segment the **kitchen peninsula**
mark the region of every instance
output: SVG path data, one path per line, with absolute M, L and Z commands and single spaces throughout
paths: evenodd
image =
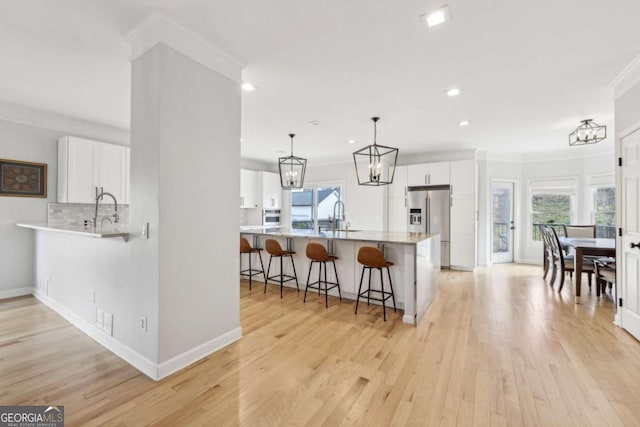
M 311 242 L 321 243 L 333 254 L 339 257 L 336 263 L 342 296 L 349 299 L 356 299 L 361 273 L 361 266 L 357 261 L 358 250 L 363 246 L 377 246 L 383 249 L 386 259 L 394 263 L 390 270 L 392 278 L 397 307 L 404 310 L 403 322 L 417 325 L 436 295 L 437 289 L 437 277 L 440 267 L 440 236 L 436 234 L 397 232 L 363 231 L 332 231 L 318 232 L 285 228 L 269 228 L 241 227 L 240 233 L 250 241 L 253 246 L 264 247 L 265 239 L 272 238 L 278 241 L 282 247 L 297 252 L 294 256 L 300 287 L 303 291 L 310 262 L 305 255 L 306 245 Z M 379 277 L 375 273 L 372 277 L 372 286 L 379 289 Z M 279 263 L 271 263 L 271 275 L 279 270 Z M 285 262 L 285 274 L 294 274 L 290 264 Z M 328 279 L 333 282 L 335 273 L 328 268 Z M 264 263 L 266 270 L 269 256 L 265 251 Z M 286 282 L 284 286 L 295 287 L 295 281 Z M 248 267 L 248 261 L 245 257 L 242 265 L 243 269 Z M 328 294 L 338 296 L 337 290 L 333 289 Z

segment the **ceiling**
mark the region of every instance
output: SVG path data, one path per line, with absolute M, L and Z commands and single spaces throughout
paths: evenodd
M 297 133 L 294 153 L 321 162 L 350 159 L 350 153 L 372 141 L 371 117 L 379 114 L 378 143 L 399 147 L 404 155 L 432 151 L 480 149 L 498 152 L 523 152 L 567 149 L 567 135 L 586 117 L 608 126 L 613 135 L 613 105 L 608 84 L 640 51 L 640 1 L 618 0 L 614 4 L 602 0 L 524 1 L 500 0 L 477 2 L 450 0 L 451 22 L 427 30 L 419 16 L 443 5 L 442 0 L 327 0 L 314 2 L 297 0 L 108 0 L 25 0 L 0 3 L 0 100 L 121 128 L 129 128 L 130 81 L 129 46 L 124 36 L 154 8 L 163 9 L 167 15 L 247 62 L 243 78 L 259 88 L 243 95 L 242 120 L 242 157 L 270 161 L 289 150 L 288 132 Z M 444 92 L 455 85 L 462 95 L 450 99 Z M 468 127 L 457 126 L 462 119 L 471 121 Z M 611 147 L 612 141 L 598 145 Z

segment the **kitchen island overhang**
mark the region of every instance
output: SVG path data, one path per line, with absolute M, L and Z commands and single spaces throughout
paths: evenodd
M 342 296 L 348 299 L 356 300 L 361 276 L 361 266 L 357 261 L 358 250 L 363 246 L 376 246 L 382 248 L 386 259 L 394 263 L 390 269 L 397 306 L 404 310 L 403 323 L 417 325 L 437 294 L 440 265 L 440 238 L 438 234 L 369 231 L 359 231 L 317 232 L 284 228 L 254 227 L 240 228 L 240 234 L 249 239 L 253 246 L 264 247 L 265 239 L 272 238 L 278 241 L 282 247 L 297 252 L 293 256 L 299 276 L 300 289 L 304 290 L 310 262 L 305 255 L 306 245 L 311 242 L 321 243 L 327 247 L 328 251 L 339 257 L 336 265 Z M 379 276 L 375 273 L 372 277 L 372 287 L 380 289 Z M 285 274 L 294 274 L 290 264 L 284 264 Z M 271 270 L 279 273 L 279 263 L 272 263 Z M 248 267 L 248 258 L 241 259 L 243 269 Z M 269 261 L 269 254 L 264 252 L 265 270 Z M 339 296 L 335 289 L 330 291 L 328 295 Z M 295 288 L 295 281 L 284 285 Z M 330 275 L 336 276 L 334 272 L 329 271 Z M 336 277 L 329 277 L 330 282 Z

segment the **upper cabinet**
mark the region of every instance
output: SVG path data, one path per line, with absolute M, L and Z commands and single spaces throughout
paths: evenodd
M 403 197 L 406 195 L 407 177 L 408 166 L 397 166 L 394 173 L 393 182 L 389 186 L 389 197 Z
M 435 185 L 445 185 L 450 183 L 450 162 L 437 162 L 435 163 L 431 163 L 411 165 L 408 166 L 408 176 L 407 185 L 410 186 Z
M 271 172 L 259 172 L 262 176 L 262 187 L 263 209 L 280 209 L 281 207 L 282 189 L 279 175 Z
M 240 169 L 240 208 L 253 208 L 257 207 L 256 198 L 256 172 L 250 170 Z
M 129 204 L 129 151 L 128 147 L 94 141 L 75 137 L 65 136 L 58 139 L 58 188 L 57 199 L 59 203 L 95 203 L 97 195 L 102 191 L 112 193 L 119 203 Z

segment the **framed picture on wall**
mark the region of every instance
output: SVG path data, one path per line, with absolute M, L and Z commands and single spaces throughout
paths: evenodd
M 47 164 L 27 162 L 14 160 L 0 159 L 0 196 L 28 197 L 47 198 Z

